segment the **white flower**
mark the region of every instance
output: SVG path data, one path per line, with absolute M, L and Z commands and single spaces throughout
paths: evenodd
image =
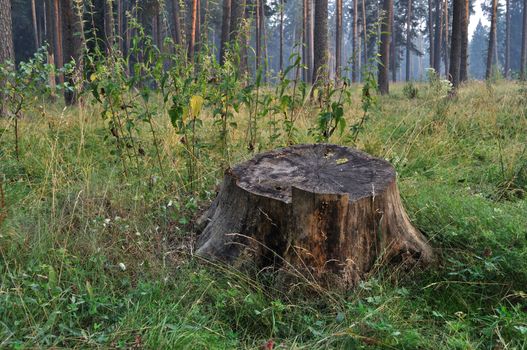
M 121 262 L 121 263 L 118 264 L 119 268 L 123 271 L 127 270 L 126 269 L 126 268 L 125 264 Z

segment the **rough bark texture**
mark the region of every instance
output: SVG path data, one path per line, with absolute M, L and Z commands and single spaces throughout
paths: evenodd
M 14 51 L 12 31 L 11 5 L 9 0 L 0 0 L 0 37 L 1 41 L 0 50 L 0 63 L 3 63 L 7 60 L 14 60 Z
M 220 64 L 224 65 L 227 52 L 227 47 L 229 40 L 230 27 L 231 15 L 231 0 L 223 0 L 222 27 L 221 31 L 220 52 Z
M 390 62 L 390 46 L 392 27 L 392 21 L 391 21 L 393 9 L 393 0 L 383 0 L 382 15 L 381 33 L 380 50 L 379 48 L 380 56 L 380 60 L 378 70 L 378 78 L 379 90 L 381 94 L 389 94 L 389 80 L 388 73 Z
M 198 0 L 193 0 L 192 2 L 191 19 L 191 24 L 189 36 L 188 49 L 188 57 L 189 61 L 193 62 L 194 58 L 194 54 L 196 39 L 196 31 L 198 24 L 197 25 L 198 15 Z
M 343 28 L 342 24 L 343 18 L 343 0 L 336 0 L 336 24 L 335 41 L 336 39 L 335 48 L 335 74 L 337 78 L 340 78 L 341 63 L 342 55 L 342 44 Z
M 245 36 L 243 32 L 243 26 L 245 17 L 246 7 L 246 0 L 231 0 L 231 10 L 230 27 L 230 31 L 229 40 L 232 48 L 237 45 L 237 51 L 235 52 L 238 56 L 239 62 L 239 72 L 245 73 L 246 69 L 245 62 L 245 57 L 246 52 L 245 47 L 246 44 L 244 40 Z
M 462 31 L 461 44 L 461 56 L 459 77 L 461 83 L 468 80 L 468 47 L 469 43 L 468 36 L 469 35 L 468 30 L 469 22 L 470 18 L 469 11 L 470 11 L 469 6 L 469 0 L 463 0 L 464 4 L 464 8 L 463 10 L 461 27 Z
M 395 169 L 385 161 L 345 147 L 325 144 L 295 146 L 261 154 L 227 171 L 220 193 L 209 209 L 197 223 L 202 232 L 197 241 L 197 254 L 205 258 L 223 261 L 235 266 L 254 264 L 258 267 L 293 267 L 320 280 L 336 275 L 348 286 L 353 286 L 377 263 L 387 262 L 428 263 L 433 260 L 433 253 L 422 234 L 412 226 L 401 202 L 396 183 Z
M 434 45 L 435 43 L 433 39 L 434 37 L 434 30 L 433 13 L 433 9 L 432 11 L 433 5 L 432 0 L 428 0 L 428 22 L 427 20 L 428 27 L 429 49 L 429 65 L 430 67 L 434 67 L 435 48 Z
M 319 84 L 324 80 L 328 78 L 328 4 L 328 0 L 315 0 L 314 19 L 314 55 L 313 78 L 313 83 Z
M 453 5 L 453 13 L 452 36 L 451 42 L 450 61 L 450 65 L 449 78 L 454 87 L 458 87 L 460 80 L 460 72 L 461 52 L 462 30 L 462 19 L 465 5 L 463 0 L 454 0 Z
M 279 13 L 279 66 L 279 72 L 283 72 L 283 58 L 284 26 L 284 0 L 280 0 Z
M 489 42 L 487 54 L 486 73 L 485 77 L 488 79 L 491 77 L 493 65 L 494 65 L 494 60 L 496 45 L 496 35 L 497 13 L 497 0 L 492 0 L 491 18 L 491 22 L 489 36 Z
M 82 36 L 79 34 L 82 32 L 81 19 L 76 14 L 74 7 L 73 0 L 61 0 L 63 30 L 64 34 L 63 40 L 64 40 L 63 46 L 64 58 L 66 62 L 75 61 L 76 65 L 76 71 L 82 71 L 81 53 L 82 51 Z M 64 92 L 65 104 L 71 105 L 77 102 L 77 95 L 75 92 L 65 88 Z M 75 87 L 75 71 L 66 76 L 67 81 L 71 86 Z

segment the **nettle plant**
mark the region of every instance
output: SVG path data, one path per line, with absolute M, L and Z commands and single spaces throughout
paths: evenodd
M 271 142 L 273 142 L 281 136 L 280 130 L 278 128 L 278 123 L 275 118 L 275 114 L 282 115 L 282 124 L 286 139 L 287 144 L 294 144 L 294 135 L 297 131 L 295 124 L 299 114 L 300 108 L 303 104 L 307 95 L 307 84 L 300 79 L 301 70 L 305 68 L 302 64 L 302 59 L 299 49 L 298 52 L 293 52 L 289 58 L 289 64 L 284 71 L 280 73 L 279 80 L 275 90 L 275 102 L 272 108 L 272 118 L 269 122 L 271 133 Z M 288 78 L 291 72 L 293 72 L 293 79 Z
M 39 49 L 29 61 L 20 63 L 18 67 L 9 61 L 4 64 L 0 65 L 0 96 L 4 96 L 0 100 L 2 104 L 0 111 L 7 111 L 7 117 L 13 122 L 14 146 L 14 153 L 17 160 L 20 160 L 20 151 L 19 140 L 21 136 L 19 128 L 19 121 L 23 116 L 24 112 L 46 99 L 50 98 L 54 90 L 50 82 L 50 76 L 54 78 L 54 73 L 63 74 L 74 69 L 74 63 L 67 63 L 64 68 L 56 73 L 54 66 L 47 63 L 46 52 L 46 48 L 44 47 Z M 67 83 L 54 86 L 55 89 L 70 89 Z

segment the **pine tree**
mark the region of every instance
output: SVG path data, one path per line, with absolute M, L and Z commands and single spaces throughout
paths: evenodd
M 328 78 L 328 0 L 315 0 L 314 43 L 314 59 L 313 76 L 314 74 L 313 82 L 319 84 L 324 80 Z
M 381 38 L 379 51 L 380 53 L 380 61 L 378 67 L 378 78 L 379 90 L 381 94 L 389 94 L 389 82 L 388 73 L 390 62 L 390 45 L 392 29 L 392 23 L 391 19 L 393 11 L 393 0 L 383 0 L 381 32 Z

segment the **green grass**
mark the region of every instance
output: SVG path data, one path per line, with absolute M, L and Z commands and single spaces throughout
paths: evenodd
M 426 270 L 405 272 L 392 267 L 382 267 L 352 291 L 328 290 L 308 282 L 286 287 L 280 274 L 244 274 L 224 266 L 209 265 L 192 257 L 193 219 L 214 196 L 225 163 L 232 164 L 251 156 L 245 145 L 245 113 L 237 116 L 238 128 L 230 131 L 228 159 L 222 159 L 217 138 L 219 126 L 214 125 L 208 112 L 203 113 L 204 126 L 197 131 L 203 145 L 198 162 L 198 179 L 192 192 L 187 185 L 184 147 L 165 114 L 155 119 L 166 176 L 161 176 L 150 134 L 146 126 L 140 135 L 145 154 L 126 179 L 120 163 L 111 152 L 114 148 L 98 108 L 89 104 L 64 110 L 59 105 L 47 105 L 26 112 L 21 124 L 21 162 L 14 160 L 12 128 L 7 120 L 0 120 L 0 172 L 6 199 L 6 219 L 0 225 L 0 348 L 87 347 L 222 349 L 244 348 L 257 349 L 271 339 L 282 348 L 305 349 L 343 348 L 424 349 L 527 349 L 527 114 L 527 96 L 521 85 L 501 81 L 492 87 L 474 82 L 462 88 L 455 99 L 445 101 L 420 84 L 418 98 L 405 98 L 402 84 L 395 85 L 391 96 L 382 98 L 358 138 L 356 147 L 391 161 L 398 171 L 401 194 L 411 219 L 430 239 L 439 256 L 438 265 Z M 303 110 L 297 123 L 296 142 L 313 142 L 308 131 L 315 123 L 313 110 Z M 260 122 L 258 150 L 267 150 L 284 144 L 283 138 L 270 142 L 267 120 Z M 360 118 L 360 91 L 354 87 L 355 104 L 345 111 L 349 126 Z M 347 144 L 346 137 L 333 136 L 331 142 Z

